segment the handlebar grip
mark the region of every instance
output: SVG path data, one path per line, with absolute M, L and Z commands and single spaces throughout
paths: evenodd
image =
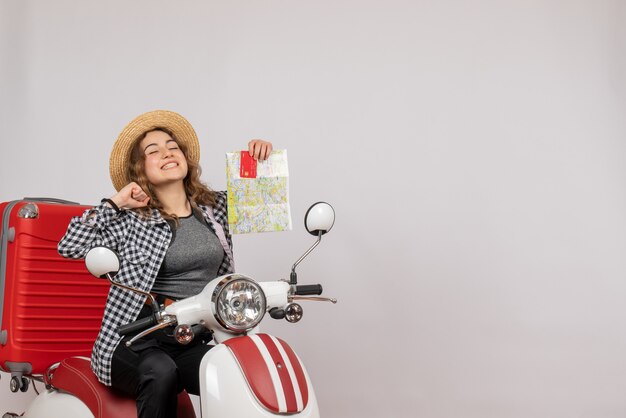
M 125 325 L 120 326 L 117 331 L 120 336 L 124 336 L 130 334 L 134 332 L 141 331 L 150 327 L 157 324 L 156 316 L 153 314 L 149 316 L 135 321 Z
M 320 284 L 315 284 L 311 285 L 296 285 L 295 290 L 295 295 L 321 295 L 323 290 L 322 285 Z

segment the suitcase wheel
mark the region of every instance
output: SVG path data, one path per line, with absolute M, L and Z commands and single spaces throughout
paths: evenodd
M 11 379 L 10 384 L 10 388 L 11 392 L 16 393 L 20 387 L 21 385 L 21 379 L 16 376 L 13 376 Z
M 20 388 L 20 391 L 23 392 L 27 392 L 29 388 L 30 380 L 24 377 L 22 377 L 22 384 Z
M 30 381 L 25 377 L 14 376 L 11 378 L 10 385 L 10 390 L 14 393 L 16 393 L 19 389 L 21 392 L 25 392 L 28 390 Z

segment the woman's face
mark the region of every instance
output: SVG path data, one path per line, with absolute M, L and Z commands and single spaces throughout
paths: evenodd
M 148 133 L 140 143 L 140 149 L 145 155 L 145 173 L 149 182 L 154 186 L 158 186 L 182 181 L 186 176 L 188 171 L 188 167 L 185 156 L 173 138 L 168 134 L 162 131 L 153 131 Z

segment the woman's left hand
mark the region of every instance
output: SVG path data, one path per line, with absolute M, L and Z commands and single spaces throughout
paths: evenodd
M 249 149 L 248 149 L 250 156 L 259 161 L 263 161 L 269 158 L 271 152 L 273 148 L 271 142 L 258 139 L 252 139 L 248 145 Z

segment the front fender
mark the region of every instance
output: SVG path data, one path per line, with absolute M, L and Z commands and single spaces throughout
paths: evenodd
M 279 415 L 288 414 L 293 417 L 319 417 L 317 402 L 308 374 L 295 354 L 285 342 L 266 334 L 232 338 L 216 346 L 207 353 L 201 362 L 200 373 L 200 381 L 202 412 L 203 416 L 212 416 L 216 417 L 227 416 L 252 418 L 257 417 L 275 417 Z

